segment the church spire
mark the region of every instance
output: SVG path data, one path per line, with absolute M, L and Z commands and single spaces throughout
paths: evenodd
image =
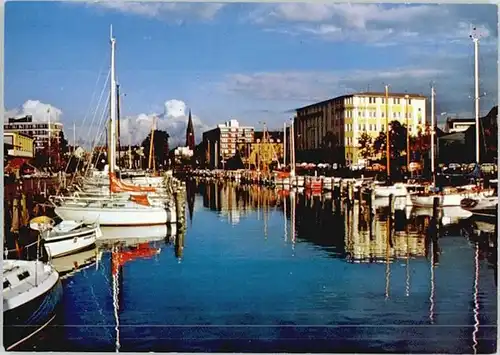
M 195 145 L 195 141 L 194 130 L 191 113 L 191 110 L 189 110 L 189 115 L 186 133 L 186 146 L 190 149 L 194 151 Z

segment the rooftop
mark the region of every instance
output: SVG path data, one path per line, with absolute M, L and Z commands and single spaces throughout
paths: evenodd
M 296 111 L 315 106 L 329 103 L 333 101 L 345 98 L 356 97 L 385 97 L 385 92 L 361 92 L 359 93 L 354 93 L 340 96 L 322 101 L 305 106 L 295 109 Z M 411 93 L 403 93 L 389 92 L 388 97 L 392 98 L 396 97 L 397 98 L 404 98 L 407 94 L 409 98 L 424 99 L 428 98 L 424 95 Z

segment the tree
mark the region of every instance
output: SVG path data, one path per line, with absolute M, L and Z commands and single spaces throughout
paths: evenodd
M 381 154 L 381 155 L 385 160 L 386 156 L 386 133 L 381 131 L 378 136 L 377 136 L 373 142 L 373 148 L 375 152 Z
M 412 160 L 417 161 L 422 161 L 425 154 L 429 151 L 431 144 L 430 126 L 426 126 L 424 133 L 420 127 L 416 136 L 410 136 L 410 149 L 412 156 Z
M 168 143 L 169 135 L 166 131 L 158 130 L 154 130 L 153 149 L 154 149 L 153 153 L 156 169 L 161 167 L 167 165 L 168 161 L 169 153 L 169 148 Z M 146 160 L 147 165 L 149 161 L 150 148 L 151 132 L 143 141 L 141 145 L 144 149 L 144 152 Z
M 59 148 L 62 155 L 65 156 L 68 154 L 69 150 L 68 142 L 65 137 L 64 134 L 65 133 L 61 130 L 59 134 Z
M 391 159 L 396 159 L 400 157 L 402 152 L 406 150 L 406 126 L 401 124 L 399 121 L 392 121 L 390 124 L 390 149 Z M 374 148 L 376 152 L 381 153 L 384 158 L 386 157 L 386 133 L 381 131 L 374 141 Z
M 374 147 L 371 136 L 365 132 L 360 136 L 359 141 L 359 147 L 360 149 L 359 154 L 363 159 L 367 159 L 373 156 L 374 151 Z

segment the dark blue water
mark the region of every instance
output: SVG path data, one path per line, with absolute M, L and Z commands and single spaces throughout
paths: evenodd
M 494 271 L 486 258 L 486 252 L 458 233 L 443 234 L 436 243 L 429 242 L 422 233 L 426 219 L 416 218 L 388 240 L 385 220 L 374 221 L 371 230 L 355 213 L 338 215 L 318 202 L 312 203 L 297 197 L 294 210 L 288 198 L 285 206 L 279 196 L 268 191 L 239 191 L 229 188 L 218 190 L 200 186 L 190 201 L 190 221 L 184 235 L 148 243 L 140 248 L 120 248 L 135 256 L 120 267 L 114 283 L 111 250 L 105 249 L 98 264 L 78 271 L 64 280 L 64 311 L 58 340 L 37 348 L 76 351 L 176 351 L 225 352 L 344 352 L 493 353 L 496 348 L 497 298 Z M 118 305 L 118 327 L 113 304 Z M 113 283 L 118 285 L 114 302 Z

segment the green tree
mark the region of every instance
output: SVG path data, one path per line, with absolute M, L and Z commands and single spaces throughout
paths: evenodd
M 360 157 L 364 159 L 367 159 L 373 156 L 374 150 L 374 146 L 372 141 L 372 137 L 367 133 L 365 132 L 360 136 L 359 141 L 359 149 L 360 147 L 359 153 Z
M 154 158 L 156 169 L 157 169 L 168 164 L 169 154 L 169 147 L 168 143 L 169 135 L 166 131 L 160 130 L 156 130 L 152 133 L 154 133 L 153 145 L 154 151 Z M 150 149 L 151 133 L 143 140 L 141 145 L 144 149 L 145 159 L 145 163 L 148 164 L 149 160 Z
M 422 161 L 426 153 L 430 150 L 431 142 L 430 127 L 426 126 L 424 133 L 420 127 L 416 136 L 410 136 L 410 149 L 412 156 L 412 161 Z
M 406 151 L 406 126 L 401 124 L 399 121 L 392 121 L 390 124 L 390 149 L 391 159 L 396 159 L 400 157 L 402 153 Z M 381 131 L 374 142 L 374 148 L 376 152 L 381 153 L 384 158 L 386 157 L 386 133 Z

